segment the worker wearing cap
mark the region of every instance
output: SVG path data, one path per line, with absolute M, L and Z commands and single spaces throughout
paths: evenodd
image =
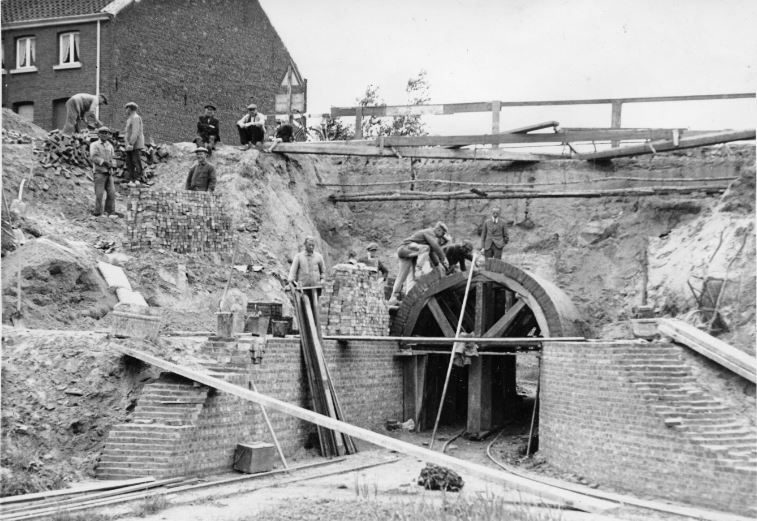
M 93 173 L 95 197 L 95 206 L 93 216 L 101 216 L 103 211 L 102 199 L 104 194 L 106 195 L 105 206 L 105 213 L 112 218 L 118 217 L 115 211 L 115 188 L 112 173 L 112 169 L 115 165 L 114 160 L 114 149 L 108 139 L 110 134 L 109 128 L 103 126 L 98 129 L 98 139 L 90 144 L 90 157 L 93 167 Z
M 79 126 L 80 122 L 85 122 L 85 129 L 89 124 L 86 119 L 92 119 L 92 125 L 96 128 L 104 126 L 97 118 L 95 114 L 99 104 L 107 105 L 107 99 L 102 93 L 97 96 L 84 93 L 78 93 L 69 98 L 66 103 L 67 117 L 62 132 L 65 136 L 72 136 L 75 132 L 79 132 Z
M 133 102 L 129 102 L 124 106 L 127 118 L 124 132 L 125 148 L 125 162 L 128 186 L 135 186 L 140 184 L 143 173 L 141 157 L 141 152 L 144 147 L 144 139 L 142 118 L 138 113 L 138 105 Z
M 378 250 L 378 243 L 373 242 L 366 245 L 366 256 L 358 260 L 360 262 L 368 266 L 376 268 L 383 278 L 386 279 L 388 275 L 388 270 L 381 260 L 375 255 Z
M 253 146 L 258 146 L 259 143 L 262 143 L 265 137 L 265 127 L 266 115 L 257 112 L 257 105 L 253 103 L 247 106 L 248 113 L 240 119 L 237 123 L 240 141 L 242 145 L 241 149 L 246 150 Z
M 304 250 L 296 254 L 289 272 L 288 280 L 289 284 L 297 283 L 300 288 L 312 288 L 322 286 L 324 282 L 325 270 L 325 265 L 324 260 L 321 254 L 315 251 L 315 239 L 311 236 L 307 236 L 304 241 Z
M 459 271 L 466 272 L 466 260 L 471 261 L 473 260 L 473 254 L 474 246 L 472 241 L 466 239 L 460 244 L 450 244 L 444 245 L 442 249 L 449 264 L 448 272 L 458 271 L 459 266 Z
M 405 281 L 410 274 L 414 280 L 415 264 L 419 253 L 425 245 L 429 247 L 429 260 L 434 268 L 441 264 L 446 270 L 449 266 L 443 251 L 439 244 L 439 240 L 444 238 L 448 231 L 447 225 L 438 221 L 434 227 L 417 231 L 407 238 L 397 250 L 397 255 L 399 262 L 399 271 L 393 287 L 392 295 L 387 304 L 392 305 L 397 305 Z
M 486 219 L 482 225 L 481 242 L 481 252 L 488 258 L 501 259 L 504 246 L 509 242 L 509 238 L 506 225 L 500 214 L 502 210 L 498 207 L 492 208 L 492 215 L 491 219 Z
M 204 114 L 200 116 L 197 125 L 197 135 L 194 141 L 197 146 L 207 148 L 208 152 L 208 158 L 212 155 L 217 143 L 221 141 L 220 134 L 219 121 L 215 116 L 216 108 L 213 104 L 208 104 L 204 106 Z
M 195 151 L 197 162 L 190 168 L 184 189 L 191 191 L 207 191 L 214 192 L 216 184 L 216 171 L 214 166 L 207 162 L 207 155 L 208 151 L 203 147 L 198 147 Z

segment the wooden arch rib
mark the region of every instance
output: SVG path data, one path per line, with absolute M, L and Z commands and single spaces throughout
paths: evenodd
M 474 276 L 474 281 L 492 281 L 507 287 L 516 293 L 523 304 L 515 306 L 522 308 L 500 317 L 486 332 L 485 336 L 501 336 L 508 325 L 523 308 L 528 307 L 534 315 L 543 336 L 582 336 L 584 332 L 583 322 L 571 301 L 562 291 L 553 284 L 527 271 L 499 260 L 487 259 L 484 266 Z M 423 308 L 428 307 L 446 336 L 454 336 L 454 324 L 450 324 L 440 307 L 436 298 L 437 294 L 466 286 L 466 274 L 458 273 L 443 277 L 435 272 L 420 278 L 402 302 L 392 326 L 392 334 L 411 337 Z

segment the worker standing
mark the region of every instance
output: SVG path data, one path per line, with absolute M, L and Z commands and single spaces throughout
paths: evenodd
M 217 179 L 215 167 L 207 161 L 207 149 L 200 147 L 194 151 L 196 155 L 197 161 L 191 168 L 188 174 L 185 185 L 185 189 L 191 191 L 207 191 L 214 192 Z
M 246 150 L 253 146 L 257 146 L 262 143 L 265 137 L 265 127 L 266 115 L 257 112 L 257 105 L 253 103 L 247 106 L 248 113 L 240 119 L 237 123 L 240 141 L 242 145 L 241 149 Z
M 114 149 L 108 139 L 111 131 L 106 127 L 100 127 L 98 130 L 98 140 L 90 143 L 90 159 L 93 165 L 93 171 L 95 198 L 95 206 L 93 215 L 98 216 L 102 215 L 103 209 L 102 200 L 104 192 L 106 196 L 105 205 L 105 212 L 109 217 L 114 218 L 118 217 L 115 211 L 115 188 L 112 173 L 112 169 L 115 165 L 114 160 Z
M 310 288 L 319 287 L 323 285 L 325 274 L 325 265 L 324 260 L 321 254 L 315 251 L 315 239 L 311 236 L 307 236 L 304 241 L 304 250 L 297 253 L 294 258 L 289 272 L 288 281 L 290 285 L 295 283 L 302 288 Z M 320 294 L 320 288 L 317 293 Z
M 204 108 L 204 115 L 200 116 L 197 125 L 197 135 L 195 139 L 195 144 L 199 147 L 205 147 L 208 151 L 208 157 L 211 157 L 217 143 L 221 142 L 219 122 L 215 116 L 216 108 L 213 104 L 207 104 Z
M 391 306 L 398 304 L 401 292 L 406 279 L 411 274 L 414 280 L 415 265 L 419 253 L 425 245 L 429 247 L 429 260 L 434 268 L 441 264 L 446 270 L 449 266 L 447 260 L 439 242 L 448 232 L 447 226 L 439 221 L 434 227 L 417 231 L 407 238 L 397 250 L 397 255 L 399 262 L 399 272 L 394 284 L 391 299 L 386 303 Z
M 371 266 L 377 269 L 383 279 L 386 279 L 388 275 L 388 270 L 381 260 L 375 255 L 378 250 L 378 244 L 374 242 L 368 244 L 366 248 L 367 253 L 365 257 L 359 260 L 359 261 L 368 266 Z
M 92 125 L 96 128 L 104 126 L 95 115 L 97 108 L 100 104 L 107 105 L 107 98 L 102 94 L 97 96 L 84 93 L 78 93 L 67 100 L 66 105 L 67 114 L 65 123 L 62 132 L 65 136 L 70 136 L 79 131 L 79 123 L 84 121 L 86 129 L 87 119 L 92 119 Z
M 138 106 L 135 102 L 130 102 L 125 105 L 126 116 L 127 118 L 124 132 L 125 144 L 125 162 L 128 182 L 128 186 L 132 187 L 140 184 L 143 172 L 142 167 L 141 152 L 144 147 L 144 138 L 142 118 L 138 113 Z
M 492 258 L 501 259 L 504 246 L 509 242 L 509 238 L 506 225 L 500 214 L 502 210 L 498 207 L 493 207 L 491 219 L 486 219 L 482 225 L 481 244 L 481 252 L 488 258 Z

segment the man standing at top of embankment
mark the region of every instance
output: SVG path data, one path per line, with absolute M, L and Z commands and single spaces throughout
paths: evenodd
M 79 131 L 79 123 L 84 121 L 86 129 L 87 118 L 91 119 L 94 127 L 97 128 L 104 126 L 95 115 L 98 104 L 107 105 L 107 99 L 102 93 L 98 96 L 82 93 L 78 93 L 67 100 L 66 105 L 67 114 L 66 119 L 62 133 L 67 136 L 72 136 L 74 133 Z
M 434 268 L 441 264 L 448 270 L 449 264 L 439 242 L 448 232 L 447 226 L 439 221 L 434 227 L 417 231 L 407 238 L 397 250 L 397 255 L 399 263 L 399 271 L 393 287 L 392 295 L 387 304 L 391 306 L 398 304 L 401 292 L 408 275 L 414 276 L 416 259 L 425 246 L 429 247 L 429 260 Z
M 509 242 L 509 238 L 506 225 L 500 214 L 502 210 L 498 207 L 492 208 L 492 215 L 491 219 L 486 219 L 482 225 L 481 242 L 481 250 L 486 258 L 490 258 L 501 259 L 504 246 Z

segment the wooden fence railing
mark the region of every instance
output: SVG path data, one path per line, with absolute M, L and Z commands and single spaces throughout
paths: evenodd
M 492 134 L 500 134 L 500 113 L 502 108 L 509 107 L 584 105 L 609 104 L 611 108 L 611 119 L 610 128 L 621 128 L 622 106 L 627 103 L 672 102 L 740 99 L 747 98 L 756 98 L 756 93 L 745 93 L 713 94 L 672 96 L 642 97 L 608 98 L 569 100 L 524 101 L 495 101 L 460 103 L 417 105 L 394 105 L 339 107 L 331 107 L 331 117 L 355 117 L 355 139 L 362 139 L 362 121 L 364 116 L 390 117 L 395 116 L 422 115 L 445 115 L 470 112 L 492 112 Z

